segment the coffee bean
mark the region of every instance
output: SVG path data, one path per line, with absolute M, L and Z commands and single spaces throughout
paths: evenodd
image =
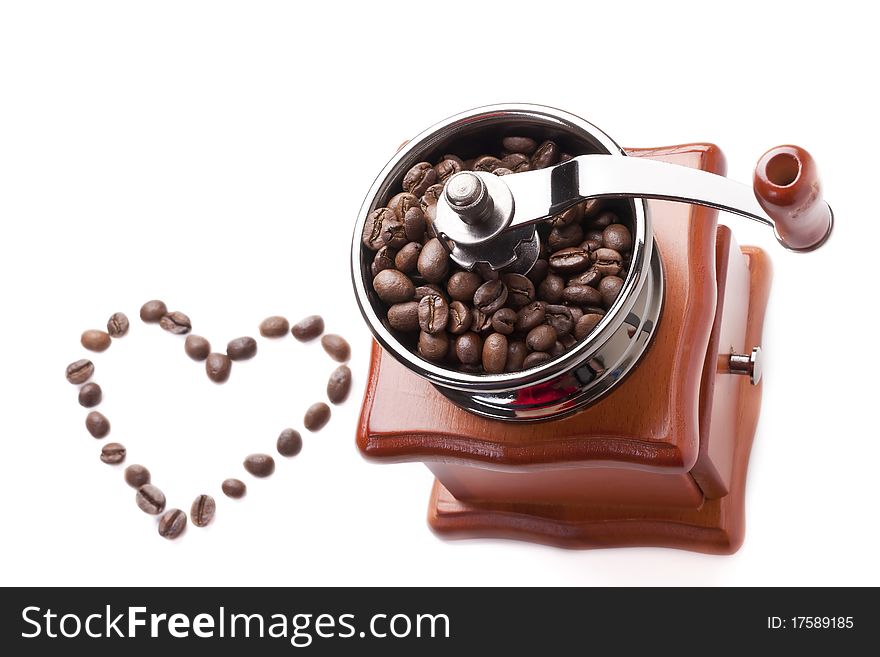
M 435 294 L 444 298 L 448 302 L 449 300 L 444 290 L 437 285 L 430 282 L 429 284 L 418 286 L 415 290 L 414 300 L 419 301 L 426 296 Z
M 422 245 L 418 242 L 409 242 L 400 249 L 396 255 L 394 261 L 394 267 L 398 270 L 407 274 L 415 272 L 417 268 L 418 259 L 422 249 Z
M 373 280 L 373 288 L 381 300 L 385 303 L 390 305 L 407 301 L 412 300 L 415 292 L 415 290 L 412 280 L 403 273 L 397 270 L 391 269 L 380 271 Z
M 507 361 L 505 367 L 505 371 L 509 372 L 520 371 L 523 367 L 524 361 L 529 352 L 526 343 L 520 340 L 511 340 L 508 342 Z
M 606 276 L 600 283 L 598 289 L 602 296 L 603 305 L 607 308 L 611 307 L 618 296 L 623 285 L 623 279 L 616 276 Z
M 590 269 L 569 279 L 568 285 L 585 285 L 593 287 L 596 287 L 603 276 L 604 275 L 594 268 L 590 268 Z
M 198 527 L 204 527 L 211 523 L 215 515 L 216 506 L 213 497 L 203 494 L 197 497 L 192 504 L 190 516 L 194 525 Z
M 506 336 L 496 332 L 489 335 L 483 343 L 482 354 L 482 364 L 485 371 L 490 374 L 498 374 L 504 372 L 507 358 L 508 346 L 508 341 Z
M 389 269 L 394 269 L 395 267 L 396 250 L 386 245 L 385 245 L 376 252 L 371 265 L 371 272 L 374 277 L 380 272 Z
M 549 270 L 549 265 L 547 259 L 538 259 L 535 263 L 530 271 L 526 275 L 534 285 L 540 284 L 548 274 Z
M 388 221 L 384 222 L 382 237 L 385 245 L 394 249 L 398 249 L 404 245 L 409 241 L 406 235 L 404 223 L 403 219 L 396 218 L 392 221 Z M 412 208 L 410 211 L 416 210 L 418 208 Z
M 110 431 L 110 424 L 108 420 L 104 415 L 97 411 L 92 411 L 87 415 L 85 423 L 87 430 L 94 438 L 99 439 L 106 437 Z
M 193 334 L 189 334 L 186 338 L 184 346 L 186 354 L 192 359 L 196 361 L 202 361 L 207 358 L 211 350 L 209 341 L 203 337 Z
M 427 214 L 426 209 L 436 205 L 444 190 L 444 184 L 435 184 L 428 188 L 422 197 L 420 204 L 420 208 Z
M 434 170 L 437 180 L 441 183 L 445 184 L 450 177 L 463 170 L 463 164 L 459 161 L 448 159 L 444 159 L 434 166 Z
M 420 242 L 425 234 L 426 226 L 426 222 L 425 215 L 421 207 L 412 207 L 405 213 L 403 221 L 405 235 L 408 240 L 416 242 Z
M 226 382 L 230 376 L 232 363 L 230 358 L 225 354 L 221 354 L 215 352 L 208 355 L 205 361 L 206 371 L 208 378 L 212 381 L 219 384 Z
M 512 309 L 517 310 L 525 306 L 534 301 L 536 292 L 534 285 L 530 279 L 523 275 L 515 273 L 509 273 L 502 276 L 502 280 L 506 286 L 508 291 L 507 303 Z
M 578 321 L 584 314 L 583 310 L 578 306 L 568 306 L 569 313 L 571 317 L 573 324 L 576 325 Z
M 221 487 L 223 493 L 228 497 L 235 499 L 241 499 L 246 493 L 246 484 L 238 479 L 230 478 L 223 481 Z
M 251 337 L 244 336 L 231 340 L 227 345 L 226 352 L 230 359 L 234 361 L 246 360 L 255 356 L 257 352 L 257 343 L 255 339 Z
M 553 327 L 547 324 L 542 324 L 529 331 L 526 337 L 526 343 L 529 349 L 533 351 L 547 351 L 552 347 L 557 338 L 557 333 Z
M 563 291 L 562 297 L 564 302 L 580 306 L 601 304 L 601 295 L 596 288 L 584 285 L 575 284 L 567 286 Z
M 537 294 L 540 299 L 549 303 L 558 303 L 562 300 L 562 296 L 565 285 L 564 279 L 555 274 L 548 274 L 544 280 L 540 283 L 537 290 Z
M 420 300 L 418 309 L 419 325 L 422 331 L 432 334 L 445 330 L 448 323 L 448 306 L 445 300 L 439 295 L 429 295 L 424 297 Z
M 564 248 L 573 247 L 579 245 L 583 239 L 583 231 L 579 223 L 574 223 L 566 226 L 555 226 L 551 231 L 547 239 L 547 244 L 551 251 L 557 251 Z
M 88 350 L 96 352 L 102 352 L 109 348 L 111 341 L 111 337 L 107 332 L 91 329 L 83 332 L 81 336 L 81 345 Z
M 515 152 L 507 155 L 501 159 L 502 167 L 507 169 L 515 173 L 521 173 L 529 170 L 529 157 L 523 152 Z
M 611 224 L 603 230 L 603 243 L 605 247 L 620 252 L 628 252 L 631 248 L 633 243 L 631 234 L 628 228 L 621 224 Z
M 561 336 L 573 330 L 574 322 L 569 308 L 563 305 L 555 305 L 549 304 L 545 306 L 546 313 L 545 322 L 555 329 L 557 336 Z M 542 349 L 534 349 L 537 350 L 544 350 Z
M 603 229 L 613 224 L 617 224 L 619 220 L 617 216 L 612 211 L 604 211 L 597 215 L 590 223 L 593 228 Z M 613 246 L 608 248 L 614 248 Z
M 100 457 L 101 461 L 107 464 L 118 464 L 124 461 L 126 454 L 126 449 L 121 443 L 112 442 L 104 445 L 102 448 Z
M 595 327 L 602 319 L 602 315 L 596 314 L 584 314 L 577 322 L 574 329 L 574 336 L 579 340 L 583 339 L 591 333 Z
M 447 334 L 443 332 L 435 334 L 431 334 L 421 331 L 419 336 L 418 347 L 419 354 L 424 358 L 431 361 L 441 361 L 446 355 L 449 348 L 449 340 Z
M 178 509 L 171 509 L 163 514 L 158 524 L 158 531 L 159 535 L 166 539 L 173 540 L 177 538 L 184 532 L 187 522 L 187 518 L 185 513 Z
M 273 458 L 269 454 L 256 453 L 247 456 L 243 463 L 245 470 L 255 477 L 264 478 L 269 476 L 275 472 L 275 463 Z
M 427 162 L 420 162 L 408 170 L 403 179 L 402 186 L 404 190 L 418 196 L 422 196 L 429 186 L 434 184 L 437 179 L 437 175 L 432 165 Z
M 94 374 L 94 365 L 89 359 L 81 359 L 69 364 L 66 369 L 66 377 L 69 382 L 77 385 L 85 382 Z
M 419 330 L 419 314 L 418 316 L 419 303 L 415 301 L 411 301 L 393 305 L 388 309 L 387 316 L 389 325 L 395 330 L 407 332 Z
M 348 342 L 340 336 L 335 334 L 327 334 L 321 338 L 321 344 L 325 352 L 334 360 L 338 362 L 347 362 L 350 358 L 351 351 Z
M 453 300 L 470 303 L 473 299 L 474 294 L 483 282 L 481 277 L 475 273 L 467 271 L 459 271 L 451 275 L 447 281 L 446 288 L 449 295 Z
M 488 281 L 479 287 L 474 295 L 473 301 L 476 308 L 482 312 L 490 315 L 505 305 L 508 297 L 508 292 L 507 287 L 502 280 L 498 279 Z
M 420 207 L 419 198 L 413 194 L 408 192 L 402 192 L 391 198 L 387 204 L 387 207 L 392 210 L 398 219 L 403 219 L 408 211 L 414 207 Z
M 149 470 L 144 466 L 137 464 L 127 466 L 124 472 L 124 478 L 126 483 L 133 488 L 138 489 L 145 485 L 150 483 L 151 477 Z
M 87 383 L 80 388 L 78 398 L 79 404 L 84 407 L 89 408 L 96 406 L 102 401 L 102 388 L 96 383 Z
M 460 301 L 453 301 L 449 306 L 449 317 L 447 329 L 454 335 L 459 335 L 464 333 L 470 328 L 472 320 L 472 315 L 471 311 L 467 305 Z
M 311 315 L 301 320 L 290 329 L 292 334 L 298 341 L 307 341 L 316 338 L 322 334 L 324 330 L 324 321 L 322 317 L 318 315 Z
M 533 352 L 527 355 L 523 362 L 523 368 L 527 369 L 535 367 L 552 359 L 551 355 L 546 352 Z
M 449 254 L 438 238 L 431 238 L 424 246 L 420 254 L 417 265 L 418 272 L 429 282 L 434 283 L 440 282 L 447 275 L 449 268 Z
M 472 319 L 471 324 L 471 330 L 480 334 L 483 334 L 492 331 L 491 315 L 483 312 L 475 308 L 471 310 Z
M 280 433 L 276 442 L 276 448 L 279 454 L 286 457 L 293 457 L 300 453 L 302 448 L 302 439 L 299 432 L 291 428 L 286 428 Z
M 157 323 L 168 311 L 165 303 L 159 300 L 152 300 L 145 303 L 140 310 L 140 318 L 147 323 Z
M 128 333 L 130 326 L 129 320 L 125 314 L 121 312 L 117 312 L 110 317 L 107 323 L 107 331 L 110 336 L 114 338 L 124 337 Z
M 304 425 L 306 429 L 312 432 L 316 432 L 322 429 L 329 421 L 331 414 L 331 408 L 325 403 L 319 402 L 310 406 L 307 410 L 304 417 Z
M 384 246 L 383 231 L 385 223 L 396 219 L 393 211 L 387 208 L 378 208 L 369 214 L 364 225 L 362 236 L 362 242 L 366 248 L 375 251 Z
M 530 160 L 530 169 L 532 170 L 545 168 L 556 164 L 559 160 L 559 150 L 557 145 L 551 141 L 545 141 L 536 149 Z
M 330 402 L 334 404 L 342 404 L 347 398 L 350 391 L 352 379 L 352 374 L 350 368 L 345 365 L 341 365 L 331 373 L 327 386 L 327 395 Z
M 501 160 L 499 158 L 489 155 L 484 155 L 475 160 L 472 166 L 472 170 L 483 172 L 492 172 L 502 166 Z
M 265 319 L 260 323 L 259 328 L 260 333 L 263 337 L 272 338 L 284 337 L 290 329 L 289 323 L 287 319 L 281 316 L 272 316 Z
M 617 251 L 607 248 L 600 248 L 592 254 L 593 268 L 604 276 L 617 276 L 620 272 L 622 259 L 621 255 Z
M 466 332 L 457 337 L 455 341 L 455 355 L 462 364 L 474 365 L 481 362 L 482 354 L 482 341 L 479 335 L 473 332 Z
M 517 317 L 517 312 L 510 308 L 501 308 L 493 314 L 491 320 L 493 329 L 498 333 L 505 335 L 509 335 L 513 333 Z
M 504 167 L 498 167 L 491 172 L 497 176 L 501 176 L 510 175 L 514 173 L 513 171 Z
M 141 486 L 137 489 L 135 500 L 138 507 L 144 512 L 155 516 L 164 510 L 166 503 L 166 499 L 164 494 L 160 489 L 153 485 L 148 483 Z
M 504 138 L 502 141 L 502 147 L 507 151 L 514 153 L 522 153 L 526 155 L 530 155 L 534 153 L 537 148 L 537 142 L 533 139 L 523 136 L 510 136 Z
M 545 318 L 545 311 L 544 304 L 540 302 L 534 302 L 522 308 L 517 314 L 517 317 L 514 329 L 522 333 L 526 333 L 543 323 Z
M 548 222 L 553 226 L 559 228 L 577 224 L 583 217 L 582 207 L 578 204 L 567 209 L 561 213 L 552 217 Z
M 581 272 L 589 268 L 591 261 L 590 251 L 581 247 L 568 247 L 560 250 L 552 254 L 549 258 L 549 265 L 551 269 L 558 273 L 567 274 L 573 274 Z
M 163 316 L 159 321 L 160 327 L 169 332 L 175 334 L 187 334 L 192 328 L 190 318 L 183 313 L 178 311 L 173 311 Z

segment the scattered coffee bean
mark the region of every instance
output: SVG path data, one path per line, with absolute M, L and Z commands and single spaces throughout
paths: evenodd
M 327 386 L 327 395 L 330 402 L 334 404 L 341 404 L 346 400 L 350 392 L 352 377 L 351 369 L 345 365 L 339 365 L 331 374 Z
M 248 360 L 256 355 L 257 351 L 257 343 L 255 339 L 250 337 L 245 336 L 231 340 L 227 345 L 226 352 L 230 359 L 234 361 Z
M 117 312 L 110 317 L 107 323 L 107 331 L 110 336 L 114 338 L 119 338 L 124 336 L 129 332 L 130 324 L 128 317 L 123 312 Z
M 156 515 L 162 512 L 165 508 L 166 500 L 164 493 L 154 485 L 147 483 L 138 488 L 135 499 L 138 506 L 142 511 L 152 515 Z
M 246 484 L 238 479 L 230 478 L 223 481 L 221 487 L 223 493 L 228 497 L 235 499 L 241 499 L 246 493 Z
M 329 406 L 322 402 L 318 402 L 309 407 L 304 417 L 304 425 L 306 429 L 313 432 L 317 432 L 325 426 L 329 420 L 331 415 L 331 410 Z
M 324 321 L 322 317 L 318 315 L 311 315 L 301 320 L 290 329 L 292 334 L 298 341 L 308 341 L 318 337 L 324 332 Z
M 149 470 L 144 466 L 137 464 L 127 466 L 124 472 L 124 478 L 126 483 L 133 488 L 138 489 L 145 485 L 150 483 L 151 477 Z
M 66 377 L 69 382 L 76 385 L 84 383 L 90 379 L 94 372 L 94 365 L 89 359 L 82 359 L 74 362 L 67 366 L 66 371 Z
M 298 455 L 302 448 L 302 439 L 299 432 L 291 428 L 287 428 L 282 431 L 279 436 L 276 443 L 276 448 L 279 454 L 286 457 L 290 457 Z
M 174 311 L 164 315 L 159 321 L 160 327 L 171 333 L 180 335 L 188 333 L 192 327 L 189 317 L 183 313 L 178 311 Z
M 187 518 L 185 513 L 178 509 L 170 509 L 162 515 L 158 524 L 158 531 L 159 535 L 166 539 L 173 540 L 177 538 L 184 532 L 187 522 Z
M 321 344 L 326 353 L 333 359 L 339 362 L 347 362 L 350 358 L 350 347 L 347 341 L 339 335 L 331 334 L 327 334 L 322 337 Z
M 262 478 L 267 477 L 274 473 L 275 469 L 275 464 L 274 460 L 270 455 L 257 453 L 249 455 L 243 462 L 245 470 L 254 476 Z
M 190 516 L 194 525 L 198 527 L 204 527 L 211 523 L 215 515 L 216 506 L 215 501 L 210 495 L 202 494 L 197 497 L 192 504 Z
M 124 461 L 126 454 L 126 448 L 120 443 L 111 442 L 104 445 L 102 448 L 100 457 L 101 461 L 107 464 L 118 464 Z
M 94 438 L 99 439 L 106 437 L 110 431 L 110 424 L 108 420 L 104 415 L 97 411 L 92 411 L 87 416 L 85 422 L 87 430 Z
M 260 333 L 263 337 L 272 338 L 282 337 L 287 334 L 290 329 L 289 323 L 287 319 L 281 316 L 272 316 L 265 319 L 260 323 L 259 328 Z
M 207 375 L 210 380 L 216 383 L 223 383 L 227 381 L 231 372 L 231 359 L 225 354 L 221 354 L 215 352 L 208 355 L 205 361 Z
M 184 348 L 187 355 L 192 359 L 196 361 L 202 361 L 206 359 L 210 353 L 211 349 L 209 341 L 203 337 L 193 334 L 191 334 L 186 337 Z
M 152 300 L 145 303 L 140 310 L 140 318 L 147 323 L 158 323 L 162 317 L 166 315 L 168 311 L 165 303 L 159 300 Z
M 79 404 L 84 407 L 89 408 L 96 406 L 102 401 L 102 388 L 96 383 L 87 383 L 80 388 L 78 398 Z

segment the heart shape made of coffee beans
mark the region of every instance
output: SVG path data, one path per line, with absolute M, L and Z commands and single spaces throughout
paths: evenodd
M 170 311 L 162 301 L 152 300 L 142 305 L 139 315 L 144 324 L 157 324 L 169 333 L 184 337 L 184 351 L 193 361 L 204 362 L 207 377 L 216 384 L 223 384 L 231 377 L 233 362 L 249 360 L 258 354 L 258 341 L 253 337 L 245 336 L 229 341 L 224 352 L 212 351 L 210 343 L 206 338 L 192 333 L 192 323 L 189 317 L 180 311 Z M 262 338 L 277 340 L 289 335 L 304 343 L 313 342 L 319 338 L 324 351 L 335 361 L 341 363 L 330 375 L 326 390 L 327 399 L 334 405 L 342 404 L 350 393 L 352 377 L 350 368 L 345 364 L 350 358 L 350 347 L 345 339 L 336 334 L 324 334 L 324 321 L 319 315 L 311 315 L 291 327 L 287 319 L 278 315 L 265 318 L 258 327 Z M 149 469 L 139 464 L 126 466 L 124 473 L 125 482 L 136 490 L 135 502 L 142 511 L 158 517 L 157 529 L 160 536 L 169 539 L 180 538 L 187 526 L 187 514 L 179 508 L 167 508 L 166 499 L 161 489 L 152 484 Z M 81 406 L 92 410 L 101 403 L 103 396 L 101 386 L 92 380 L 96 368 L 91 360 L 85 358 L 72 362 L 66 369 L 67 381 L 79 387 L 78 399 Z M 95 352 L 107 351 L 114 340 L 123 338 L 129 333 L 130 321 L 124 313 L 116 312 L 108 319 L 106 331 L 91 329 L 82 332 L 81 343 L 85 349 Z M 204 493 L 198 495 L 191 504 L 189 518 L 196 527 L 205 527 L 213 521 L 216 509 L 214 497 Z M 268 477 L 275 472 L 275 460 L 269 453 L 252 453 L 243 460 L 243 468 L 256 478 Z M 330 421 L 331 407 L 323 401 L 311 404 L 303 419 L 303 425 L 310 433 L 319 431 Z M 284 428 L 276 439 L 276 450 L 279 455 L 290 458 L 299 454 L 302 448 L 302 435 L 294 428 Z M 90 410 L 85 421 L 87 431 L 96 439 L 105 439 L 111 432 L 110 422 L 100 411 Z M 108 442 L 102 446 L 100 460 L 108 465 L 122 465 L 128 456 L 126 448 L 118 442 Z M 238 478 L 229 478 L 222 483 L 221 490 L 228 497 L 240 500 L 246 493 L 246 484 Z

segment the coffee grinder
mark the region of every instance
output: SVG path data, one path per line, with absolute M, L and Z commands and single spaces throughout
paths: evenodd
M 767 224 L 784 248 L 805 253 L 821 246 L 832 232 L 832 210 L 822 199 L 815 165 L 808 152 L 796 146 L 776 146 L 758 160 L 752 188 L 727 179 L 724 155 L 715 144 L 698 143 L 659 148 L 623 149 L 593 124 L 566 112 L 544 106 L 504 104 L 475 109 L 452 117 L 424 131 L 402 147 L 380 173 L 366 197 L 354 229 L 351 266 L 357 301 L 375 339 L 357 436 L 358 448 L 367 459 L 384 462 L 424 461 L 436 477 L 429 499 L 428 522 L 444 538 L 506 537 L 567 547 L 666 546 L 722 554 L 735 552 L 744 540 L 744 480 L 761 402 L 761 333 L 771 280 L 771 261 L 762 249 L 738 245 L 730 229 L 717 223 L 719 209 Z M 502 176 L 465 170 L 448 179 L 431 225 L 459 266 L 482 272 L 528 272 L 542 248 L 534 224 L 589 198 L 611 205 L 633 233 L 632 260 L 618 298 L 589 336 L 561 355 L 528 370 L 498 374 L 467 373 L 425 360 L 397 339 L 371 286 L 370 257 L 360 240 L 366 217 L 400 190 L 403 174 L 420 161 L 436 162 L 445 152 L 473 158 L 511 134 L 552 141 L 576 157 L 549 168 Z

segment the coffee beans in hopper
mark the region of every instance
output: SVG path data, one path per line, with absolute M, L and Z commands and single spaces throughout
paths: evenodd
M 196 498 L 191 507 L 190 516 L 194 525 L 198 527 L 204 527 L 211 523 L 215 515 L 216 507 L 215 500 L 210 495 L 202 494 Z
M 92 411 L 87 415 L 85 424 L 88 432 L 96 439 L 100 439 L 106 437 L 110 431 L 110 425 L 109 421 L 104 415 L 97 411 Z
M 187 522 L 187 518 L 185 513 L 179 509 L 170 509 L 164 513 L 159 522 L 158 527 L 158 534 L 164 538 L 171 540 L 178 538 L 184 532 Z
M 458 171 L 473 170 L 505 175 L 549 167 L 572 158 L 552 140 L 539 141 L 528 135 L 509 135 L 502 138 L 495 153 L 483 153 L 470 160 L 454 154 L 442 155 L 437 162 L 419 162 L 408 170 L 401 181 L 401 190 L 368 216 L 361 243 L 373 255 L 373 290 L 386 311 L 388 325 L 401 341 L 427 360 L 466 372 L 495 374 L 535 367 L 571 349 L 580 340 L 586 340 L 619 296 L 631 261 L 633 242 L 630 226 L 615 213 L 612 202 L 591 199 L 571 207 L 536 226 L 542 247 L 538 260 L 527 274 L 487 272 L 486 276 L 459 268 L 450 258 L 445 246 L 424 227 L 430 225 L 446 182 Z M 409 234 L 405 220 L 412 211 L 413 234 Z

